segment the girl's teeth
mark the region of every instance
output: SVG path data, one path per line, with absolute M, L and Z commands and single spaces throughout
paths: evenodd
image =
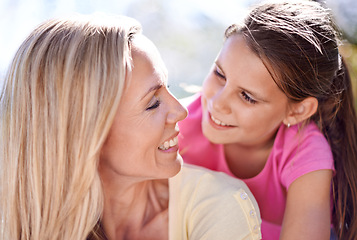
M 228 124 L 226 124 L 217 119 L 215 119 L 211 114 L 211 118 L 213 122 L 214 121 L 217 125 L 225 126 L 228 126 Z
M 178 141 L 177 135 L 176 137 L 175 137 L 172 139 L 164 142 L 159 148 L 161 150 L 166 150 L 172 147 L 177 145 Z

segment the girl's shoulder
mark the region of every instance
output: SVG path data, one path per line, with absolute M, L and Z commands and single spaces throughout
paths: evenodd
M 305 142 L 310 142 L 308 144 L 329 146 L 328 142 L 327 140 L 314 122 L 311 122 L 304 126 L 300 124 L 288 127 L 283 124 L 280 127 L 276 136 L 274 146 L 284 145 L 285 148 L 290 146 L 292 147 L 297 144 L 300 146 Z
M 275 141 L 274 146 L 269 158 L 273 166 L 277 166 L 277 174 L 279 174 L 282 182 L 287 187 L 297 178 L 309 172 L 324 169 L 330 169 L 334 171 L 334 164 L 332 152 L 328 142 L 315 123 L 310 123 L 303 128 L 300 126 L 292 126 L 288 128 L 285 126 L 281 126 L 279 130 Z

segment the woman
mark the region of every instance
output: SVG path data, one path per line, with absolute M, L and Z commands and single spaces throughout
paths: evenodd
M 103 16 L 92 18 L 81 17 L 48 21 L 36 28 L 20 47 L 10 68 L 1 98 L 1 239 L 204 239 L 260 239 L 260 216 L 256 203 L 249 190 L 242 182 L 222 174 L 218 174 L 189 166 L 182 166 L 177 146 L 178 122 L 186 117 L 187 112 L 170 93 L 166 87 L 167 71 L 154 45 L 140 33 L 140 26 L 135 20 L 126 18 L 107 18 Z

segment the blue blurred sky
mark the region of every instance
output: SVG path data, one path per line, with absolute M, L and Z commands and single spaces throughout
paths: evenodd
M 207 61 L 204 67 L 198 66 L 199 71 L 208 71 L 208 62 L 213 61 L 214 56 L 218 51 L 220 46 L 224 28 L 236 20 L 250 3 L 254 2 L 254 0 L 221 0 L 219 1 L 209 0 L 115 0 L 24 0 L 0 0 L 0 28 L 1 32 L 0 43 L 0 78 L 3 78 L 10 62 L 16 50 L 33 28 L 46 19 L 77 13 L 88 14 L 99 12 L 127 15 L 136 18 L 143 24 L 144 32 L 148 37 L 152 39 L 162 53 L 165 62 L 168 62 L 168 66 L 169 72 L 177 72 L 173 79 L 185 79 L 189 81 L 190 77 L 183 76 L 182 71 L 187 71 L 187 67 L 183 67 L 181 71 L 178 61 L 185 62 L 186 57 L 199 62 L 203 62 L 195 57 L 191 58 L 194 53 Z M 194 50 L 196 44 L 200 44 L 194 38 L 196 33 L 202 35 L 200 28 L 213 23 L 217 26 L 211 30 L 216 32 L 217 38 L 207 38 L 205 44 L 214 46 L 211 52 L 206 50 L 206 53 L 211 55 L 207 57 L 201 57 L 202 53 Z M 192 78 L 201 78 L 198 83 L 205 77 L 201 74 L 191 74 Z M 172 44 L 164 41 L 171 36 L 176 36 Z M 186 54 L 180 46 L 180 37 L 184 47 L 188 45 Z M 183 56 L 178 56 L 182 52 Z
M 99 12 L 127 15 L 135 18 L 142 23 L 144 32 L 157 46 L 169 70 L 169 84 L 171 79 L 174 84 L 172 91 L 181 97 L 183 93 L 178 88 L 184 89 L 188 91 L 195 90 L 192 86 L 201 84 L 222 44 L 224 30 L 229 24 L 241 20 L 248 6 L 260 0 L 136 0 L 27 0 L 0 0 L 0 28 L 1 32 L 0 43 L 0 81 L 4 76 L 10 62 L 17 48 L 33 28 L 46 19 L 77 13 L 88 14 Z M 346 17 L 350 16 L 357 21 L 357 7 L 356 0 L 328 0 L 340 14 L 339 22 L 346 22 L 349 27 L 355 28 L 357 24 L 351 24 L 351 17 L 345 21 Z M 355 31 L 350 29 L 349 33 Z

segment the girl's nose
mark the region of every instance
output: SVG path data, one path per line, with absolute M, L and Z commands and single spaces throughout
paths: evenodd
M 231 112 L 230 103 L 229 94 L 226 88 L 224 87 L 215 93 L 215 95 L 211 97 L 208 101 L 208 104 L 214 111 L 225 114 L 230 114 Z

